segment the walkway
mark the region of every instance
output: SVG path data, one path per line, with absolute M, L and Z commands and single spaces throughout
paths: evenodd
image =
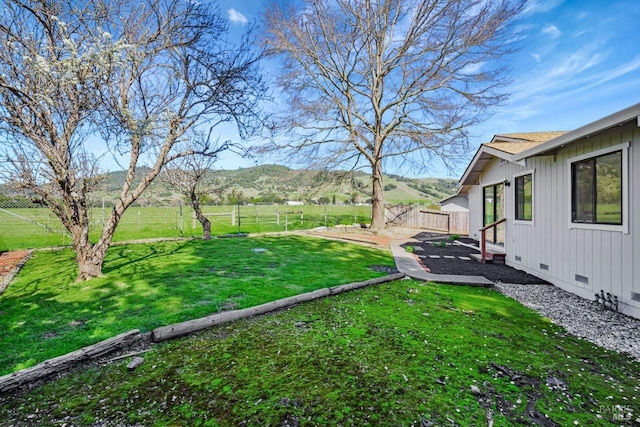
M 489 287 L 493 287 L 494 283 L 482 276 L 471 276 L 440 274 L 435 274 L 425 271 L 413 254 L 408 252 L 400 245 L 406 243 L 406 240 L 395 240 L 391 242 L 390 247 L 398 270 L 415 279 L 441 283 L 462 284 L 476 286 Z

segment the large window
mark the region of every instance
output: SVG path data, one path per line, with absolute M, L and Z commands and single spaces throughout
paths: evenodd
M 533 215 L 533 175 L 531 173 L 515 177 L 515 203 L 516 209 L 515 216 L 515 220 L 526 221 L 532 221 Z
M 623 154 L 622 150 L 612 152 L 571 163 L 572 211 L 572 223 L 621 225 L 623 221 Z

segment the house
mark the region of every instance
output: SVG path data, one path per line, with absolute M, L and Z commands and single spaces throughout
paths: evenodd
M 305 204 L 301 201 L 286 201 L 285 200 L 284 205 L 291 206 L 301 206 Z
M 481 240 L 480 229 L 504 218 L 501 224 L 486 229 L 485 240 L 490 250 L 504 252 L 506 264 L 542 278 L 565 290 L 589 299 L 602 290 L 618 298 L 619 311 L 640 319 L 640 103 L 569 132 L 543 132 L 496 135 L 490 143 L 482 144 L 462 176 L 457 196 L 467 196 L 469 211 L 469 236 Z
M 459 194 L 455 194 L 440 201 L 439 204 L 441 208 L 441 211 L 451 212 L 452 211 L 461 211 L 465 212 L 468 211 L 468 199 L 465 195 Z

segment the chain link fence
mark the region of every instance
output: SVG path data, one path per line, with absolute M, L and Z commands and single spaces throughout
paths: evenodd
M 212 224 L 211 230 L 213 236 L 235 233 L 256 233 L 288 231 L 340 225 L 369 223 L 371 219 L 371 207 L 367 205 L 247 205 L 205 206 L 203 211 Z M 2 196 L 0 203 L 0 252 L 19 249 L 71 246 L 71 238 L 58 219 L 49 209 L 34 204 L 27 199 Z M 125 241 L 156 238 L 191 237 L 202 237 L 202 227 L 189 205 L 176 205 L 174 206 L 131 206 L 124 214 L 114 235 L 113 241 Z M 91 208 L 90 221 L 90 239 L 96 241 L 106 220 L 110 214 L 112 208 L 107 201 L 99 201 Z

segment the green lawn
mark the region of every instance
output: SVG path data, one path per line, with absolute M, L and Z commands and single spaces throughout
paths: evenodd
M 204 210 L 212 223 L 212 235 L 219 235 L 242 232 L 249 233 L 277 232 L 365 222 L 370 222 L 371 214 L 371 206 L 351 206 L 339 205 L 319 206 L 315 205 L 295 206 L 269 206 L 205 206 Z M 123 216 L 114 235 L 114 241 L 124 241 L 140 239 L 202 236 L 202 227 L 193 217 L 193 211 L 186 206 L 148 207 L 139 207 L 133 206 L 128 209 Z M 0 251 L 20 249 L 52 247 L 70 245 L 71 241 L 63 229 L 58 219 L 46 208 L 20 209 L 7 209 L 0 211 Z M 105 217 L 109 215 L 109 208 L 93 208 L 91 218 L 91 240 L 96 241 Z M 231 220 L 234 212 L 235 221 Z
M 490 289 L 427 284 L 414 281 L 397 281 L 318 300 L 269 315 L 243 320 L 159 345 L 144 355 L 145 361 L 135 372 L 125 369 L 128 359 L 101 367 L 85 368 L 35 389 L 0 398 L 0 424 L 49 425 L 91 425 L 228 426 L 302 425 L 487 426 L 490 418 L 495 426 L 530 425 L 634 425 L 640 414 L 640 364 L 576 338 L 534 312 Z
M 148 331 L 156 327 L 200 317 L 224 310 L 243 308 L 318 289 L 381 276 L 367 267 L 374 265 L 393 265 L 392 256 L 387 252 L 333 241 L 294 236 L 178 241 L 120 245 L 110 247 L 103 269 L 106 277 L 75 284 L 76 266 L 72 250 L 36 251 L 14 281 L 0 297 L 0 375 L 21 369 L 132 329 Z

